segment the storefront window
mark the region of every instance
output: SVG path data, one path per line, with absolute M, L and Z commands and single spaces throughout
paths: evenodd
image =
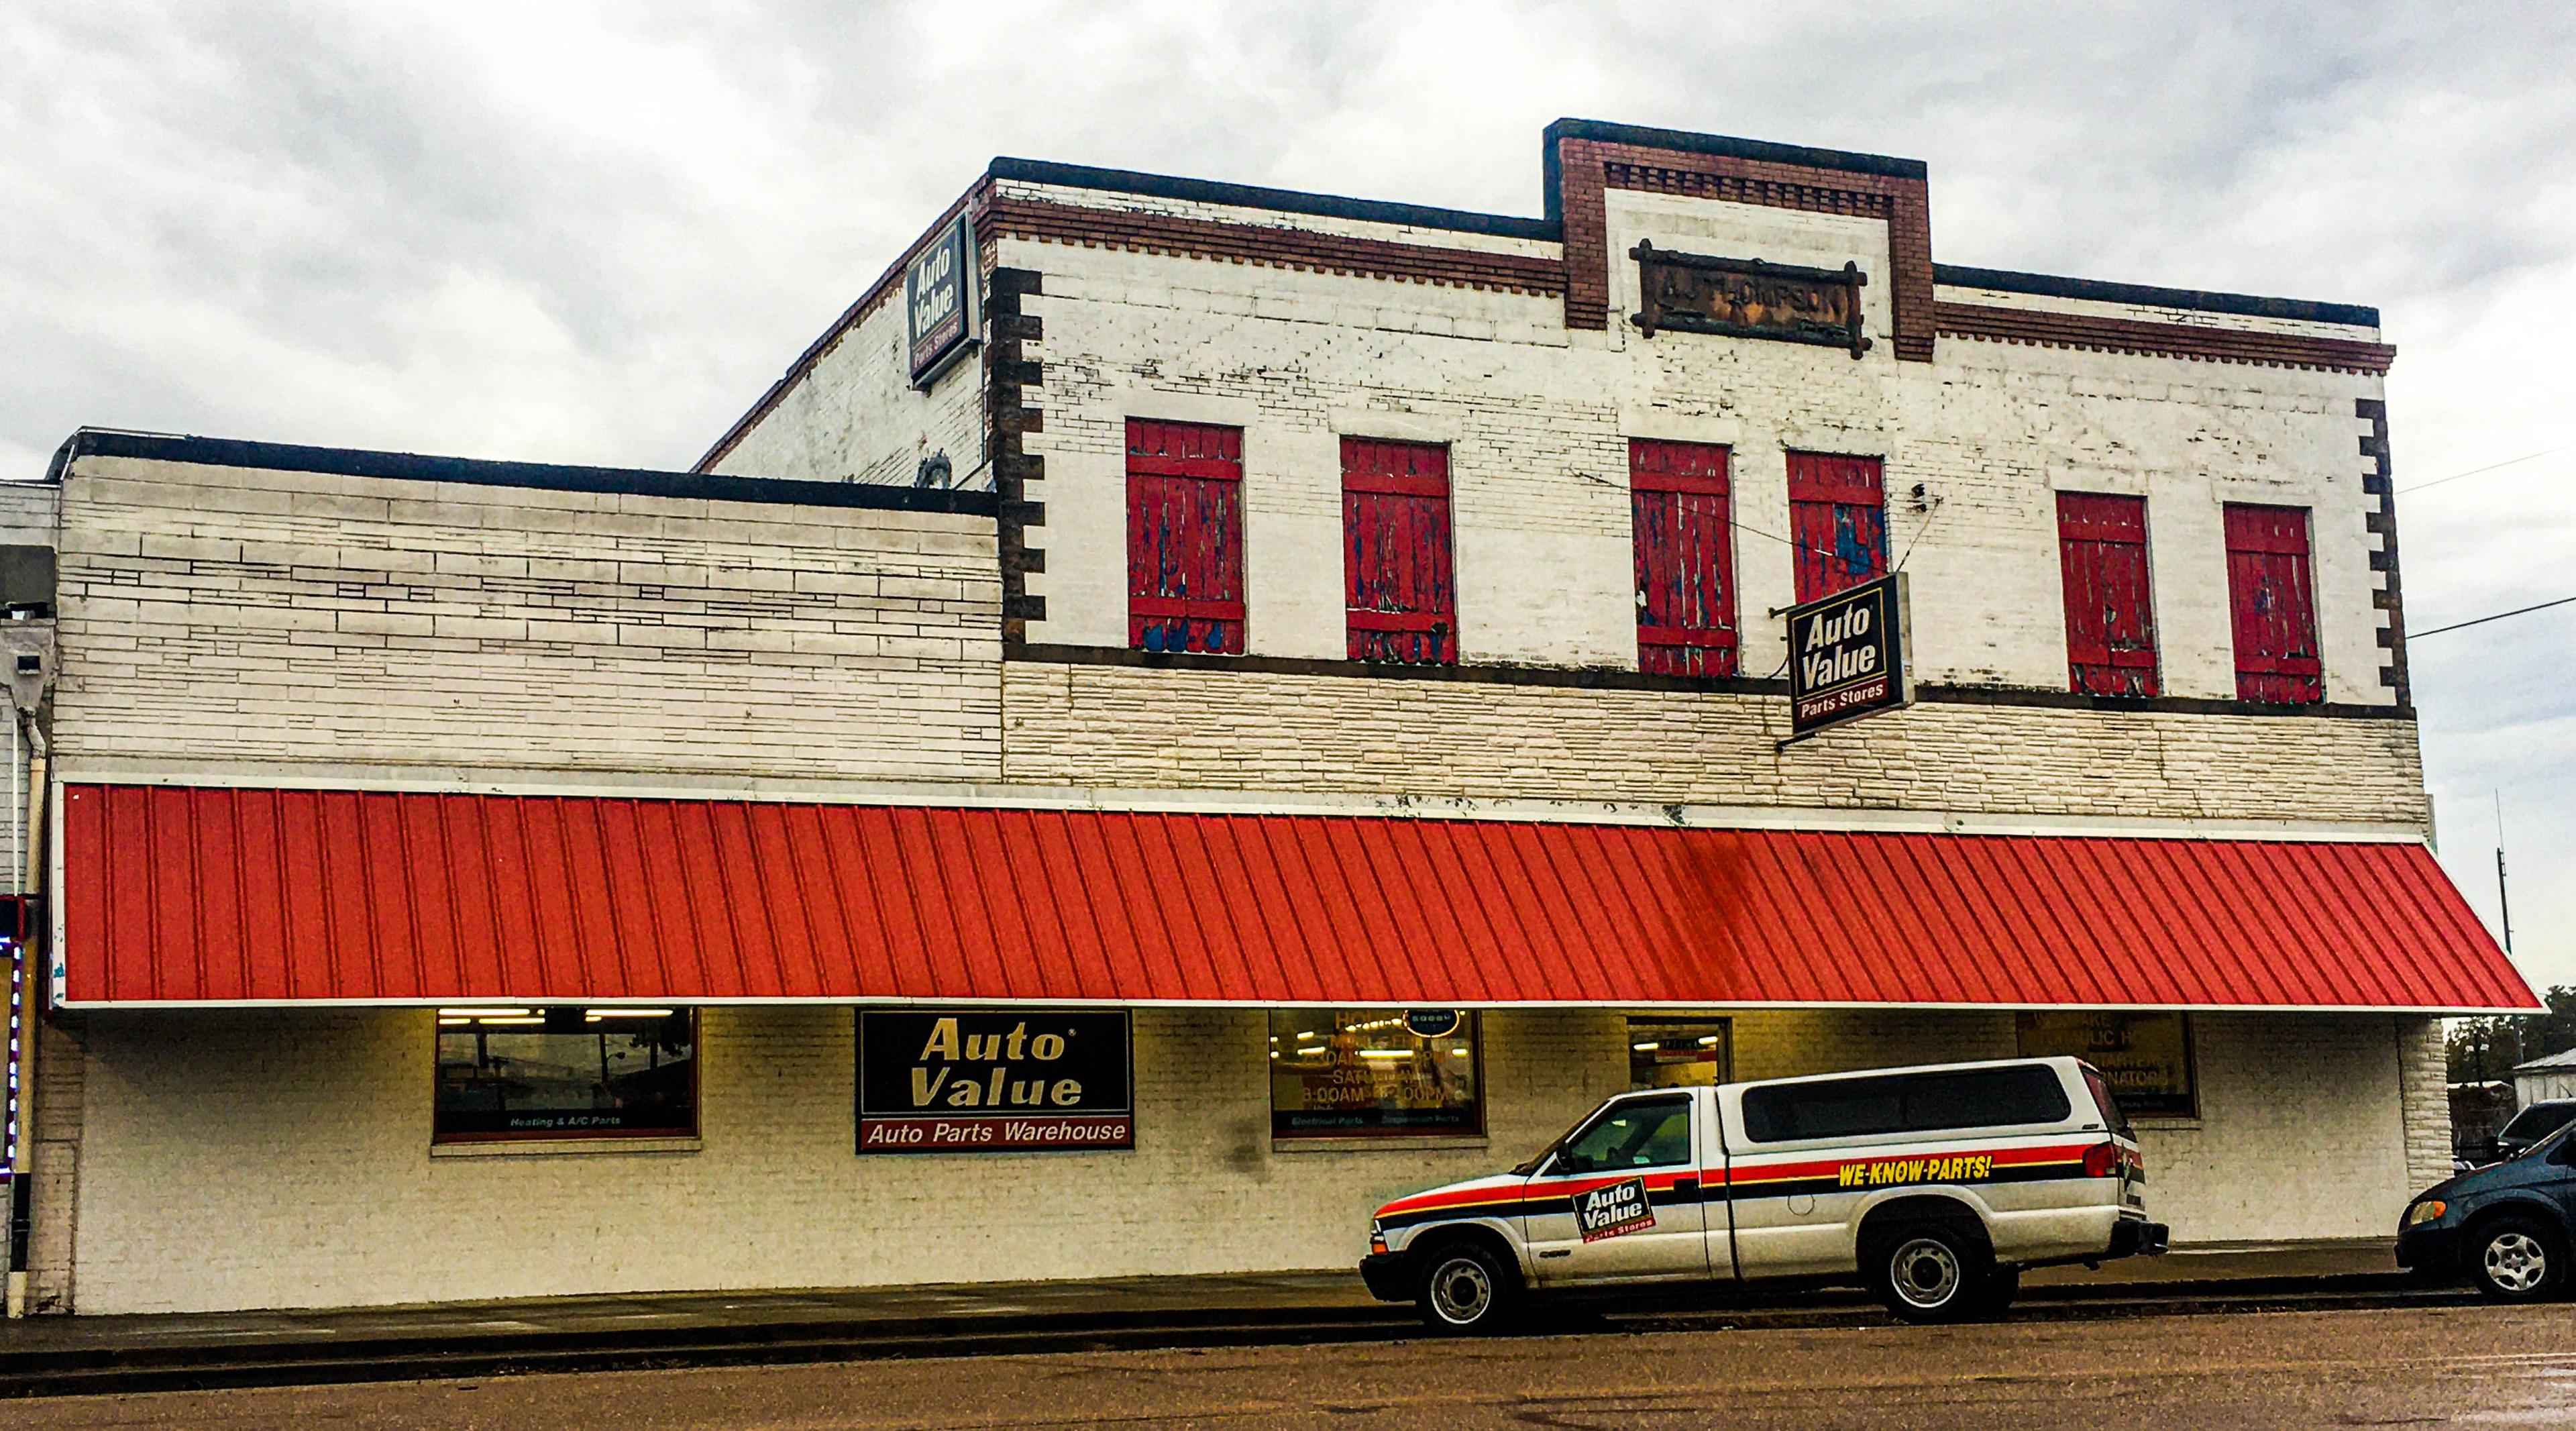
M 2131 1117 L 2193 1117 L 2197 1112 L 2188 1021 L 2180 1012 L 2041 1011 L 2020 1013 L 2018 1020 L 2019 1050 L 2026 1057 L 2070 1055 L 2084 1059 L 2102 1072 L 2124 1111 Z
M 439 1010 L 433 1136 L 440 1142 L 582 1137 L 688 1137 L 697 1134 L 694 1012 L 685 1010 L 621 1008 L 451 1008 Z
M 1269 1045 L 1274 1137 L 1476 1134 L 1482 1130 L 1476 1015 L 1459 1010 L 1295 1009 L 1271 1012 Z
M 1637 1018 L 1628 1022 L 1630 1079 L 1632 1089 L 1708 1086 L 1727 1081 L 1731 1068 L 1731 1027 L 1725 1019 L 1659 1019 Z

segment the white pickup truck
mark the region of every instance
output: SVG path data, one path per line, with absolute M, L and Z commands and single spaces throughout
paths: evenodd
M 1417 1302 L 1436 1331 L 1495 1330 L 1528 1294 L 1643 1284 L 1724 1283 L 1776 1278 L 1866 1282 L 1900 1318 L 1950 1321 L 1997 1313 L 2015 1296 L 2022 1268 L 2164 1251 L 2167 1229 L 2146 1219 L 2140 1151 L 2101 1074 L 2076 1058 L 2050 1058 L 1895 1069 L 1708 1087 L 1638 1091 L 1611 1099 L 1530 1161 L 1508 1173 L 1433 1189 L 1388 1203 L 1376 1212 L 1362 1274 L 1379 1299 Z

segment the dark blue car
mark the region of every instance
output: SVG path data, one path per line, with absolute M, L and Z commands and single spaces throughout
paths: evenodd
M 2571 1247 L 2576 1245 L 2576 1125 L 2566 1125 L 2509 1160 L 2454 1176 L 2414 1198 L 2402 1216 L 2397 1248 L 2399 1264 L 2424 1276 L 2445 1281 L 2465 1277 L 2492 1299 L 2530 1301 L 2564 1294 L 2569 1285 Z

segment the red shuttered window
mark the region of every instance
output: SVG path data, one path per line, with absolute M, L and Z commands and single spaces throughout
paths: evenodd
M 1131 648 L 1162 652 L 1243 653 L 1245 636 L 1241 428 L 1130 419 L 1127 424 L 1129 615 Z
M 2088 694 L 2144 697 L 2159 691 L 2144 497 L 2060 492 L 2057 500 L 2071 689 Z
M 1792 535 L 1795 545 L 1795 599 L 1800 603 L 1817 600 L 1884 575 L 1889 567 L 1881 458 L 1790 452 L 1787 456 Z
M 1730 676 L 1737 673 L 1737 633 L 1731 535 L 1728 448 L 1711 444 L 1631 439 L 1630 449 L 1639 669 L 1649 673 Z
M 1458 659 L 1447 453 L 1443 445 L 1347 438 L 1341 440 L 1344 496 L 1348 656 L 1357 661 L 1455 665 Z
M 2323 700 L 2322 668 L 2315 625 L 2308 509 L 2228 503 L 2224 515 L 2238 693 L 2240 700 L 2279 703 L 2311 703 Z

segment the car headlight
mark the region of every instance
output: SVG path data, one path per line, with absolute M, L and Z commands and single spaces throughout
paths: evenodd
M 2445 1200 L 2427 1199 L 2413 1204 L 2406 1213 L 2404 1226 L 2411 1227 L 2434 1221 L 2445 1215 L 2448 1209 Z

